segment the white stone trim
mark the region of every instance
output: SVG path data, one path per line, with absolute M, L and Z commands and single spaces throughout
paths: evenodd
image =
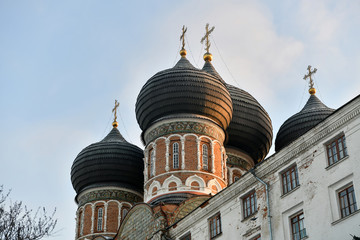
M 201 157 L 200 149 L 200 145 L 201 141 L 200 138 L 198 138 L 196 139 L 197 147 L 197 160 L 198 164 L 197 166 L 197 170 L 200 170 L 201 168 L 200 155 Z
M 91 234 L 94 233 L 94 219 L 95 215 L 94 217 L 95 211 L 95 204 L 91 204 L 92 211 L 91 222 Z
M 222 190 L 222 188 L 219 182 L 215 179 L 212 179 L 208 181 L 207 186 L 212 192 L 212 186 L 216 186 L 217 190 L 217 191 L 216 193 Z
M 161 185 L 159 181 L 154 180 L 149 187 L 148 194 L 150 196 L 154 196 L 158 195 L 162 193 L 162 189 Z M 153 194 L 153 190 L 156 186 L 158 190 L 157 190 L 155 195 L 151 195 Z
M 183 186 L 181 179 L 173 175 L 171 175 L 171 176 L 164 180 L 162 187 L 163 191 L 169 191 L 169 185 L 171 182 L 175 182 L 177 185 L 177 190 L 181 190 L 179 189 L 182 188 L 182 184 Z
M 204 191 L 206 186 L 205 181 L 200 177 L 195 174 L 195 175 L 188 177 L 185 182 L 185 186 L 191 189 L 191 183 L 195 181 L 199 183 L 199 186 L 200 190 L 198 191 Z
M 181 169 L 185 169 L 185 136 L 182 136 L 181 139 L 181 160 L 182 164 L 181 165 Z
M 158 178 L 162 176 L 169 175 L 174 175 L 178 173 L 186 173 L 199 174 L 203 174 L 211 176 L 217 179 L 225 184 L 228 184 L 222 178 L 214 174 L 204 171 L 205 172 L 200 171 L 186 170 L 181 170 L 177 171 L 173 171 L 165 173 L 160 174 L 151 179 L 144 183 L 144 187 L 145 186 L 150 182 L 153 181 Z

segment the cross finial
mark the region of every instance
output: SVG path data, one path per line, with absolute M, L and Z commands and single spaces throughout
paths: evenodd
M 185 34 L 187 30 L 187 26 L 186 28 L 184 24 L 182 30 L 182 36 L 181 34 L 180 39 L 182 42 L 182 49 L 184 49 L 185 45 Z
M 207 23 L 206 26 L 206 31 L 205 35 L 201 40 L 202 45 L 205 40 L 206 40 L 205 44 L 206 46 L 205 48 L 206 52 L 204 56 L 204 60 L 210 60 L 211 62 L 212 56 L 209 51 L 209 49 L 211 45 L 209 39 L 210 34 L 212 33 L 215 28 L 214 26 L 209 29 L 209 23 Z
M 117 120 L 117 108 L 119 107 L 119 103 L 116 99 L 115 101 L 115 105 L 113 109 L 112 110 L 113 114 L 114 112 L 114 120 L 112 125 L 115 127 L 119 126 L 118 125 Z
M 309 93 L 312 95 L 314 95 L 316 91 L 314 87 L 314 83 L 312 77 L 312 75 L 316 73 L 317 71 L 317 70 L 315 67 L 312 71 L 311 69 L 311 65 L 309 65 L 307 69 L 308 71 L 308 72 L 304 77 L 304 78 L 302 79 L 307 80 L 308 77 L 309 79 Z
M 182 35 L 180 37 L 180 41 L 182 41 L 182 49 L 180 51 L 180 55 L 182 56 L 186 56 L 186 51 L 184 47 L 185 47 L 185 34 L 187 30 L 187 26 L 186 28 L 184 24 L 182 30 Z

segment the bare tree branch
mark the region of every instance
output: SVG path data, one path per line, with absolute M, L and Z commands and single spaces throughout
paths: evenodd
M 46 236 L 50 236 L 53 232 L 58 221 L 54 218 L 56 209 L 51 213 L 53 214 L 48 214 L 45 208 L 38 208 L 35 213 L 20 201 L 7 203 L 7 199 L 11 191 L 4 193 L 4 189 L 2 185 L 0 187 L 0 240 L 37 240 L 42 238 Z

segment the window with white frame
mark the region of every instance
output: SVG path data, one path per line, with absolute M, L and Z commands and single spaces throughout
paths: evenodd
M 154 176 L 154 172 L 155 158 L 155 152 L 153 151 L 151 151 L 150 156 L 150 177 L 153 177 Z
M 202 147 L 202 158 L 203 168 L 204 170 L 208 170 L 208 146 L 205 144 L 203 144 Z
M 173 145 L 173 167 L 174 169 L 178 169 L 179 167 L 179 145 L 176 141 Z
M 98 208 L 97 221 L 97 231 L 102 231 L 103 219 L 103 208 Z
M 357 206 L 354 189 L 353 185 L 351 185 L 343 189 L 338 192 L 339 204 L 341 214 L 341 218 L 343 218 L 357 211 Z
M 334 164 L 348 155 L 347 150 L 345 135 L 340 135 L 342 136 L 338 137 L 330 142 L 331 143 L 326 144 L 328 161 L 328 165 L 330 166 Z

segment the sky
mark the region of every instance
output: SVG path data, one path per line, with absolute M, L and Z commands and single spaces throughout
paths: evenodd
M 181 28 L 185 24 L 188 29 L 186 39 L 187 58 L 195 66 L 201 68 L 203 64 L 204 47 L 200 42 L 205 32 L 206 23 L 216 27 L 212 34 L 210 51 L 213 55 L 213 65 L 226 82 L 246 90 L 256 98 L 269 114 L 273 124 L 274 140 L 279 128 L 286 119 L 301 110 L 309 97 L 307 83 L 303 80 L 308 64 L 319 69 L 314 76 L 317 95 L 327 106 L 336 109 L 360 94 L 360 1 L 348 0 L 324 0 L 274 1 L 256 0 L 218 1 L 214 0 L 182 1 L 122 1 L 68 0 L 58 1 L 36 0 L 28 1 L 0 0 L 0 156 L 1 166 L 0 183 L 7 189 L 12 189 L 11 200 L 21 200 L 33 210 L 42 205 L 50 212 L 56 207 L 58 222 L 55 235 L 46 239 L 52 240 L 73 239 L 75 234 L 75 214 L 77 206 L 73 200 L 76 194 L 71 185 L 70 172 L 72 162 L 80 151 L 90 144 L 102 140 L 111 129 L 112 113 L 115 98 L 120 102 L 119 130 L 128 141 L 143 148 L 140 139 L 141 131 L 137 123 L 135 113 L 135 102 L 141 88 L 149 78 L 159 71 L 173 67 L 179 57 Z M 275 153 L 272 146 L 270 154 Z

